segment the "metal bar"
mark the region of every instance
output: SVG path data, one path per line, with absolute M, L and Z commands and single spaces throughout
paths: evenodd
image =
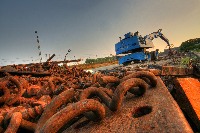
M 200 81 L 199 83 L 198 79 L 192 78 L 177 78 L 176 80 L 175 78 L 176 92 L 175 97 L 178 103 L 181 108 L 191 119 L 195 124 L 198 129 L 200 130 Z

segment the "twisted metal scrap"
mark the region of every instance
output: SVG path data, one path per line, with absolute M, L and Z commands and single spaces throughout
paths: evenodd
M 22 118 L 26 120 L 33 119 L 42 114 L 44 109 L 46 105 L 46 103 L 42 102 L 37 102 L 41 104 L 41 105 L 36 106 L 32 108 L 26 108 L 22 106 L 17 106 L 17 107 L 13 109 L 8 112 L 7 113 L 5 116 L 4 121 L 4 125 L 7 125 L 8 121 L 11 117 L 13 113 L 18 112 L 20 112 L 22 114 Z
M 45 123 L 47 119 L 53 116 L 62 104 L 66 104 L 68 100 L 72 98 L 75 94 L 74 90 L 69 93 L 67 98 L 63 93 L 64 99 L 62 96 L 54 99 L 48 108 L 44 112 L 44 109 L 48 103 L 44 101 L 44 102 L 40 101 L 39 97 L 40 98 L 47 94 L 50 97 L 54 97 L 60 93 L 64 92 L 66 90 L 71 87 L 82 89 L 92 85 L 92 75 L 76 68 L 72 68 L 74 69 L 70 69 L 71 74 L 66 75 L 66 71 L 58 68 L 52 77 L 39 78 L 27 76 L 20 76 L 22 77 L 8 75 L 0 80 L 0 88 L 2 94 L 0 98 L 0 102 L 3 106 L 0 112 L 0 124 L 6 128 L 10 122 L 11 116 L 17 112 L 20 112 L 22 116 L 21 124 L 20 127 L 27 129 L 31 131 L 36 131 L 36 123 L 31 122 L 29 121 L 38 121 L 38 122 L 37 127 L 40 125 L 40 121 Z M 84 87 L 81 86 L 80 83 L 84 83 Z M 42 117 L 38 120 L 38 116 L 42 115 Z M 62 85 L 57 85 L 58 81 Z M 71 86 L 67 86 L 72 82 Z M 0 130 L 4 130 L 1 127 Z M 9 86 L 11 82 L 11 86 Z
M 98 82 L 101 84 L 115 83 L 118 84 L 120 82 L 119 78 L 112 76 L 102 76 L 99 80 Z
M 72 89 L 65 91 L 60 94 L 51 101 L 50 104 L 47 105 L 39 120 L 37 125 L 36 130 L 36 131 L 34 132 L 39 133 L 41 128 L 43 127 L 47 120 L 55 114 L 57 110 L 61 105 L 66 103 L 75 95 L 74 90 L 75 89 Z
M 21 114 L 22 116 L 22 121 L 20 127 L 21 127 L 30 131 L 35 131 L 36 125 L 36 124 L 26 120 L 37 118 L 36 117 L 42 114 L 44 109 L 46 105 L 46 103 L 41 101 L 37 101 L 38 104 L 42 104 L 41 105 L 33 107 L 34 108 L 27 108 L 26 110 L 26 108 L 22 106 L 18 106 L 10 111 L 5 115 L 4 122 L 4 124 L 5 128 L 8 124 L 10 117 L 12 120 L 12 115 L 16 113 L 17 112 Z
M 137 71 L 139 72 L 135 72 L 124 77 L 120 80 L 121 83 L 127 80 L 127 79 L 134 78 L 143 78 L 141 79 L 146 78 L 149 80 L 150 80 L 151 84 L 149 84 L 153 87 L 155 87 L 157 84 L 157 79 L 155 75 L 153 73 L 145 71 Z
M 56 89 L 54 83 L 53 85 L 53 81 L 58 81 L 62 83 L 65 81 L 61 78 L 59 77 L 50 77 L 48 81 L 49 85 L 50 88 L 53 93 Z
M 34 103 L 38 101 L 38 100 L 34 98 L 30 98 L 20 97 L 16 103 L 23 104 L 25 103 L 30 105 L 34 105 Z
M 37 94 L 41 89 L 41 86 L 37 85 L 33 85 L 29 86 L 26 90 L 27 95 L 29 96 L 33 96 Z
M 11 105 L 15 103 L 22 95 L 23 94 L 22 91 L 22 86 L 20 82 L 15 78 L 13 77 L 9 77 L 7 82 L 10 81 L 14 83 L 18 89 L 18 93 L 13 97 L 9 98 L 6 102 L 7 105 Z
M 5 132 L 6 133 L 16 133 L 21 123 L 22 119 L 22 114 L 20 112 L 17 112 L 13 113 L 8 127 Z
M 57 109 L 63 104 L 64 104 L 76 95 L 75 94 L 74 89 L 70 89 L 70 90 L 65 91 L 60 94 L 51 101 L 51 102 L 46 108 L 38 122 L 35 133 L 46 132 L 57 132 L 60 128 L 71 120 L 75 117 L 80 115 L 88 111 L 94 111 L 94 112 L 96 116 L 95 118 L 99 118 L 97 119 L 100 120 L 105 116 L 105 109 L 103 105 L 97 101 L 88 99 L 84 100 L 71 104 L 67 106 L 63 109 L 56 113 Z
M 32 122 L 25 120 L 24 121 L 22 114 L 20 112 L 16 112 L 14 113 L 13 113 L 11 117 L 10 122 L 5 132 L 6 133 L 15 133 L 17 132 L 19 127 L 21 127 L 30 131 L 34 132 L 36 127 L 36 124 Z
M 28 130 L 34 132 L 36 128 L 36 126 L 37 124 L 26 120 L 22 119 L 20 127 Z
M 98 83 L 102 86 L 105 86 L 103 87 L 113 90 L 111 91 L 115 91 L 117 85 L 119 85 L 120 81 L 120 79 L 114 76 L 103 76 L 98 79 Z
M 10 109 L 5 116 L 3 121 L 4 126 L 7 126 L 9 122 L 9 119 L 12 117 L 13 114 L 17 112 L 20 112 L 20 113 L 26 109 L 24 107 L 20 106 Z M 22 114 L 21 115 L 22 115 Z M 23 117 L 23 116 L 22 116 Z
M 27 120 L 35 118 L 43 113 L 44 109 L 46 105 L 44 104 L 42 105 L 36 106 L 32 108 L 25 109 L 25 110 L 21 112 L 23 116 L 23 119 Z
M 107 95 L 102 89 L 94 87 L 91 87 L 84 90 L 82 92 L 80 95 L 80 100 L 86 99 L 91 97 L 93 95 L 97 95 L 103 102 L 104 103 L 111 109 L 109 110 L 115 111 L 119 109 L 121 105 L 123 98 L 126 92 L 132 89 L 134 88 L 132 87 L 139 87 L 140 89 L 140 95 L 144 94 L 148 86 L 142 79 L 134 78 L 132 78 L 125 81 L 118 85 L 111 99 L 109 95 Z
M 148 85 L 141 79 L 136 78 L 132 78 L 130 79 L 129 79 L 119 84 L 116 89 L 114 93 L 114 96 L 112 98 L 112 103 L 110 105 L 110 109 L 113 111 L 115 111 L 119 109 L 122 103 L 123 98 L 126 92 L 130 90 L 134 89 L 134 87 L 139 87 L 140 91 L 140 96 L 144 94 L 148 87 Z
M 5 83 L 0 83 L 0 89 L 2 89 L 4 94 L 2 94 L 4 95 L 0 97 L 0 104 L 3 103 L 8 100 L 10 96 L 10 92 L 8 88 L 6 87 Z
M 99 120 L 103 119 L 105 116 L 105 109 L 103 105 L 99 102 L 95 100 L 91 99 L 84 99 L 86 100 L 82 100 L 76 103 L 74 103 L 66 107 L 55 114 L 47 121 L 39 132 L 42 133 L 53 133 L 57 132 L 67 123 L 75 117 L 80 115 L 85 112 L 90 111 L 94 111 L 97 116 L 98 119 L 99 117 Z

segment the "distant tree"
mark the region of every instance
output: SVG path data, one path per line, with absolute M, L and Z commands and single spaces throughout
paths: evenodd
M 200 38 L 194 38 L 196 39 L 191 39 L 184 42 L 183 41 L 180 47 L 180 50 L 183 51 L 189 51 L 187 50 L 191 51 L 190 50 L 196 51 L 200 51 Z
M 85 61 L 86 64 L 99 63 L 103 63 L 112 61 L 116 61 L 116 59 L 117 61 L 116 56 L 111 56 L 113 57 L 106 57 L 102 58 L 92 59 L 87 58 Z

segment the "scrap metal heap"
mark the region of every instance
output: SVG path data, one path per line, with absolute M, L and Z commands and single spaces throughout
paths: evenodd
M 92 74 L 76 67 L 69 68 L 67 65 L 60 67 L 56 65 L 48 69 L 49 75 L 38 75 L 31 74 L 19 76 L 12 73 L 4 72 L 0 80 L 0 132 L 13 132 L 11 133 L 20 132 L 53 133 L 56 132 L 164 132 L 193 132 L 179 107 L 173 99 L 162 81 L 159 77 L 154 75 L 155 71 L 130 71 L 119 68 L 116 72 L 102 73 L 98 73 Z

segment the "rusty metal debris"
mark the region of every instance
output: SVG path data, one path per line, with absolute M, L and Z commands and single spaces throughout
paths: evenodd
M 194 78 L 178 78 L 176 79 L 175 80 L 175 84 L 176 88 L 175 97 L 181 108 L 192 120 L 198 129 L 199 131 L 200 129 L 200 103 L 199 105 L 200 99 L 200 84 L 199 80 L 198 80 Z
M 13 133 L 17 132 L 18 129 L 21 123 L 22 119 L 22 114 L 20 112 L 17 112 L 13 113 L 11 118 L 10 123 L 7 128 L 5 132 L 6 133 Z
M 66 66 L 62 69 L 54 65 L 54 67 L 50 68 L 48 72 L 51 73 L 51 76 L 43 75 L 40 77 L 36 77 L 32 75 L 24 75 L 20 77 L 16 76 L 12 76 L 9 74 L 4 75 L 0 80 L 1 98 L 0 96 L 1 110 L 2 110 L 0 116 L 2 116 L 1 125 L 2 125 L 2 129 L 9 133 L 11 127 L 16 125 L 12 132 L 17 132 L 18 128 L 24 128 L 31 131 L 38 132 L 49 131 L 53 132 L 57 132 L 64 125 L 69 121 L 75 117 L 77 117 L 81 114 L 85 115 L 89 119 L 96 121 L 95 119 L 101 120 L 105 115 L 105 107 L 101 104 L 101 100 L 113 111 L 119 110 L 122 103 L 123 98 L 127 91 L 134 93 L 132 94 L 140 95 L 144 94 L 146 89 L 148 88 L 147 84 L 141 79 L 137 78 L 123 79 L 124 82 L 120 81 L 119 76 L 115 75 L 116 76 L 112 76 L 101 74 L 97 74 L 93 75 L 89 73 L 75 67 L 70 68 Z M 48 126 L 56 123 L 53 121 L 62 116 L 67 116 L 63 117 L 64 123 L 58 123 L 59 127 L 58 129 L 48 127 L 55 127 L 53 126 Z M 91 94 L 88 93 L 93 93 L 98 95 L 100 99 L 100 103 L 97 99 L 91 100 L 88 99 Z M 64 115 L 64 112 L 71 110 L 74 115 Z M 112 84 L 113 90 L 105 88 L 108 84 Z M 153 78 L 148 77 L 154 85 L 156 81 L 152 80 Z M 134 91 L 134 87 L 139 87 L 139 90 Z M 19 123 L 17 118 L 14 122 L 13 120 L 16 116 L 20 121 Z M 147 72 L 145 74 L 154 76 L 148 72 Z M 73 110 L 76 108 L 79 109 L 74 112 Z M 89 96 L 85 96 L 86 91 Z M 89 111 L 93 111 L 93 113 L 87 112 Z M 98 83 L 98 87 L 91 87 L 93 86 L 97 86 Z M 18 125 L 14 124 L 17 122 Z M 89 90 L 93 89 L 93 91 Z M 79 110 L 82 112 L 77 111 Z
M 59 131 L 62 127 L 63 126 L 75 117 L 76 117 L 85 112 L 90 111 L 94 111 L 97 116 L 96 118 L 98 118 L 100 120 L 104 118 L 105 116 L 105 109 L 103 105 L 97 101 L 96 100 L 84 99 L 86 100 L 82 100 L 75 103 L 70 104 L 72 105 L 67 106 L 55 114 L 49 119 L 48 119 L 44 125 L 40 130 L 39 132 L 41 133 L 45 132 L 54 133 Z M 35 132 L 37 133 L 37 131 Z
M 173 66 L 163 66 L 162 69 L 161 75 L 176 75 L 176 76 L 180 75 L 184 76 L 185 75 L 192 75 L 193 73 L 193 68 L 185 68 Z
M 50 62 L 53 56 L 43 64 L 14 66 L 16 70 L 12 71 L 0 70 L 0 131 L 5 132 L 23 132 L 23 130 L 30 132 L 42 133 L 43 132 L 56 132 L 81 131 L 79 130 L 83 125 L 83 130 L 87 133 L 89 128 L 92 132 L 100 132 L 100 128 L 102 127 L 102 131 L 116 131 L 114 128 L 125 131 L 131 131 L 139 132 L 143 130 L 148 132 L 153 131 L 158 132 L 162 130 L 168 132 L 172 131 L 177 132 L 192 132 L 190 127 L 179 108 L 175 103 L 168 93 L 166 88 L 159 76 L 173 76 L 178 74 L 163 72 L 170 67 L 163 68 L 163 70 L 153 69 L 133 68 L 126 68 L 126 69 L 119 67 L 109 71 L 103 71 L 93 74 L 75 66 L 71 67 L 64 64 L 62 68 L 55 63 Z M 122 117 L 122 121 L 130 122 L 132 123 L 126 124 L 132 127 L 123 126 L 116 128 L 116 125 L 120 123 L 119 120 L 115 121 L 119 123 L 109 122 Z M 140 122 L 144 120 L 148 120 L 142 116 L 146 116 L 149 120 L 152 119 L 152 121 L 145 124 Z M 163 107 L 174 113 L 173 117 L 170 116 L 170 113 L 164 111 Z M 168 123 L 178 124 L 177 128 L 173 125 Z M 160 123 L 155 121 L 155 119 L 163 121 Z M 84 128 L 84 125 L 90 125 L 90 127 Z M 177 119 L 175 120 L 168 119 L 175 117 Z M 163 114 L 155 112 L 160 110 Z M 106 127 L 105 123 L 107 123 L 110 127 Z M 166 118 L 166 122 L 162 117 L 162 116 Z M 170 105 L 161 105 L 165 103 Z M 166 128 L 163 126 L 167 124 Z M 95 128 L 99 130 L 94 131 Z M 185 74 L 188 74 L 188 70 Z
M 188 133 L 188 132 L 192 133 L 193 132 L 179 107 L 170 94 L 161 79 L 157 77 L 157 86 L 147 90 L 143 96 L 138 97 L 128 93 L 124 99 L 120 109 L 115 112 L 110 111 L 110 109 L 107 109 L 107 115 L 100 123 L 96 123 L 90 122 L 84 125 L 83 123 L 87 120 L 83 118 L 77 122 L 64 131 L 64 133 L 83 132 L 94 132 L 98 133 L 103 132 L 183 132 Z M 83 125 L 80 127 L 81 123 Z
M 133 92 L 134 94 L 134 88 L 132 87 L 139 87 L 140 95 L 140 96 L 145 93 L 145 92 L 148 87 L 146 83 L 143 80 L 135 78 L 132 78 L 125 81 L 118 85 L 116 89 L 113 93 L 112 96 L 107 95 L 102 89 L 94 87 L 88 88 L 82 91 L 81 95 L 80 96 L 80 100 L 86 99 L 93 95 L 98 95 L 99 98 L 107 105 L 110 110 L 115 111 L 120 109 L 122 102 L 124 96 L 127 91 Z

